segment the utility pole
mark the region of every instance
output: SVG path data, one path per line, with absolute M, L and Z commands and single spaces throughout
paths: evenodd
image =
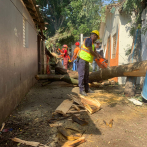
M 83 42 L 83 34 L 81 34 L 80 39 L 80 43 L 82 46 Z

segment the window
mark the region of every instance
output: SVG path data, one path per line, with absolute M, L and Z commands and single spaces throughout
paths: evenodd
M 113 37 L 113 47 L 112 58 L 115 58 L 116 54 L 116 34 L 114 34 Z
M 23 47 L 27 48 L 28 46 L 28 25 L 27 21 L 23 16 Z

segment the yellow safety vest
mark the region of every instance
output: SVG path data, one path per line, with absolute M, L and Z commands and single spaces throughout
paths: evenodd
M 91 55 L 89 50 L 85 45 L 85 41 L 87 38 L 84 40 L 82 47 L 81 45 L 81 47 L 80 54 L 79 52 L 79 57 L 84 60 L 91 63 L 93 62 L 93 55 Z M 94 45 L 92 42 L 92 50 L 94 51 L 95 46 Z

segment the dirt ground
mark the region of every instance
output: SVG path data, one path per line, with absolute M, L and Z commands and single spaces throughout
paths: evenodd
M 123 94 L 124 87 L 117 85 L 110 85 L 108 86 L 99 86 L 91 87 L 91 89 L 95 90 L 95 94 L 91 94 L 88 96 L 97 100 L 101 103 L 102 107 L 99 111 L 91 115 L 87 112 L 82 112 L 80 117 L 88 121 L 88 126 L 81 126 L 76 123 L 72 123 L 71 119 L 67 119 L 60 121 L 64 127 L 68 127 L 76 129 L 80 131 L 86 139 L 86 142 L 78 146 L 81 147 L 147 147 L 147 124 L 146 126 L 147 119 L 146 115 L 147 111 L 147 107 L 145 103 L 141 106 L 136 106 L 130 102 L 128 100 Z M 57 147 L 57 127 L 49 127 L 48 121 L 51 117 L 52 112 L 61 104 L 63 100 L 70 98 L 70 93 L 77 96 L 79 91 L 78 87 L 73 87 L 72 85 L 62 82 L 54 82 L 50 84 L 45 86 L 41 86 L 42 81 L 36 84 L 25 97 L 20 104 L 8 118 L 6 121 L 5 129 L 11 129 L 11 131 L 0 133 L 0 147 L 25 147 L 25 145 L 11 141 L 10 138 L 16 137 L 22 139 L 29 141 L 36 141 L 41 143 L 46 144 L 50 147 Z M 114 120 L 112 128 L 104 124 L 104 120 L 108 123 L 112 119 Z M 137 92 L 136 98 L 139 98 L 141 90 L 138 89 Z

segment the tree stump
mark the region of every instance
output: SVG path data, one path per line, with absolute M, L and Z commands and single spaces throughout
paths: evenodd
M 136 92 L 136 79 L 138 78 L 134 77 L 127 77 L 125 86 L 124 95 L 127 97 L 131 97 L 135 96 Z

